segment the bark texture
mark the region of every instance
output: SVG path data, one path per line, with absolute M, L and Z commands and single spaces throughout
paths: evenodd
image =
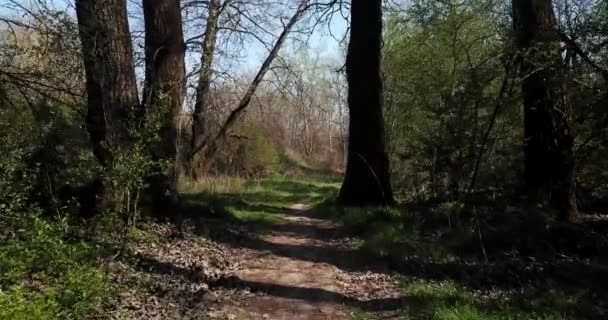
M 132 57 L 132 47 L 127 17 L 126 0 L 77 0 L 76 7 L 87 85 L 87 124 L 95 155 L 104 166 L 110 165 L 112 158 L 112 148 L 119 147 L 125 144 L 129 139 L 126 129 L 130 116 L 139 103 L 134 69 Z
M 560 219 L 574 219 L 578 213 L 575 192 L 575 160 L 573 152 L 574 134 L 569 124 L 569 103 L 564 80 L 565 69 L 560 52 L 560 36 L 557 29 L 551 0 L 513 0 L 513 21 L 517 47 L 521 53 L 522 90 L 524 102 L 524 131 L 525 181 L 530 195 L 542 201 L 547 201 L 560 212 Z
M 208 118 L 210 103 L 210 90 L 215 47 L 217 42 L 218 24 L 218 20 L 221 12 L 222 0 L 209 0 L 208 13 L 202 46 L 201 69 L 197 87 L 196 98 L 193 115 L 192 134 L 192 138 L 191 147 L 193 151 L 192 164 L 193 169 L 192 174 L 195 179 L 203 174 L 202 165 L 205 160 L 204 153 L 201 147 L 209 137 L 208 126 Z
M 86 77 L 87 99 L 87 112 L 86 121 L 94 154 L 100 163 L 106 168 L 112 167 L 113 153 L 130 144 L 131 138 L 127 130 L 134 111 L 139 105 L 135 75 L 132 57 L 132 48 L 127 16 L 126 0 L 76 0 L 76 9 Z M 108 188 L 104 187 L 99 179 L 92 184 L 100 186 L 96 188 L 98 205 L 83 204 L 83 207 L 103 207 L 111 200 Z
M 387 205 L 393 202 L 392 188 L 390 183 L 389 162 L 385 147 L 385 138 L 383 112 L 383 88 L 381 76 L 382 4 L 382 0 L 353 0 L 351 6 L 351 30 L 346 65 L 348 85 L 348 104 L 350 112 L 348 154 L 348 160 L 345 177 L 338 199 L 339 203 L 346 205 Z
M 161 140 L 160 144 L 153 147 L 151 151 L 154 158 L 158 160 L 165 159 L 171 162 L 165 173 L 151 176 L 150 186 L 153 203 L 158 203 L 153 207 L 160 208 L 160 204 L 169 204 L 173 201 L 165 201 L 176 197 L 178 173 L 177 166 L 177 131 L 179 116 L 183 103 L 185 92 L 185 47 L 180 6 L 179 0 L 144 0 L 143 4 L 145 24 L 145 56 L 146 68 L 144 94 L 144 111 L 161 113 L 166 116 L 163 117 L 159 132 Z

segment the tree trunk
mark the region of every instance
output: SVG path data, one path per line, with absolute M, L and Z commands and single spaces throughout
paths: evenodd
M 196 179 L 205 173 L 201 169 L 200 164 L 205 161 L 201 146 L 204 144 L 209 135 L 208 128 L 208 116 L 210 100 L 210 88 L 215 48 L 217 40 L 218 24 L 218 19 L 221 12 L 221 0 L 211 0 L 209 3 L 208 14 L 202 47 L 201 67 L 193 115 L 192 134 L 192 138 L 191 147 L 193 151 L 192 158 L 193 167 L 192 172 L 193 178 Z
M 133 112 L 139 105 L 132 54 L 132 48 L 127 16 L 126 0 L 76 0 L 76 9 L 86 77 L 87 99 L 87 112 L 86 121 L 94 153 L 99 162 L 106 168 L 110 168 L 113 160 L 113 153 L 128 145 L 131 139 L 128 133 L 128 122 Z M 99 188 L 104 190 L 101 195 L 101 200 L 106 200 L 109 195 L 107 188 Z
M 384 205 L 391 204 L 393 200 L 389 171 L 389 162 L 385 147 L 383 108 L 383 91 L 380 71 L 381 61 L 382 15 L 382 0 L 353 0 L 351 6 L 351 31 L 346 64 L 348 87 L 348 104 L 350 112 L 348 156 L 348 162 L 344 181 L 338 198 L 338 202 L 345 205 Z
M 150 196 L 154 208 L 159 209 L 168 205 L 176 200 L 178 173 L 176 160 L 177 152 L 177 128 L 179 124 L 179 116 L 183 103 L 185 92 L 185 48 L 179 0 L 143 0 L 143 5 L 145 25 L 145 56 L 146 68 L 144 94 L 144 111 L 164 114 L 159 132 L 161 140 L 160 144 L 151 148 L 152 155 L 155 160 L 169 160 L 171 164 L 165 172 L 150 177 Z
M 560 36 L 557 30 L 551 0 L 513 0 L 513 21 L 517 46 L 521 54 L 522 90 L 524 102 L 524 132 L 525 180 L 528 190 L 532 196 L 542 201 L 547 201 L 560 212 L 560 219 L 574 219 L 577 214 L 575 191 L 575 161 L 573 152 L 574 134 L 569 124 L 568 109 L 569 105 L 563 77 L 564 67 L 560 51 Z

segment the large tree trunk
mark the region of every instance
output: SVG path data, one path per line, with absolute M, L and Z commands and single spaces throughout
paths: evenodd
M 221 12 L 222 0 L 210 0 L 208 10 L 208 14 L 202 47 L 201 67 L 193 115 L 191 147 L 193 151 L 192 158 L 192 174 L 195 179 L 204 174 L 201 164 L 205 161 L 204 153 L 201 147 L 209 137 L 208 126 L 208 117 L 210 101 L 210 88 L 215 47 L 217 41 L 218 23 L 218 19 Z
M 575 161 L 573 153 L 574 134 L 569 125 L 568 110 L 569 105 L 563 76 L 565 71 L 560 52 L 560 36 L 557 30 L 551 0 L 513 0 L 513 20 L 517 46 L 521 54 L 522 90 L 524 101 L 524 131 L 525 181 L 531 195 L 542 201 L 547 201 L 560 212 L 560 219 L 574 219 L 577 214 L 575 191 Z
M 389 162 L 385 147 L 383 108 L 383 91 L 380 71 L 381 61 L 382 15 L 382 0 L 353 0 L 351 7 L 351 31 L 346 64 L 348 85 L 348 103 L 350 112 L 349 133 L 348 160 L 345 178 L 338 198 L 338 202 L 345 205 L 385 205 L 393 202 L 389 171 Z
M 102 165 L 107 168 L 111 167 L 114 152 L 129 144 L 131 139 L 128 133 L 128 121 L 135 108 L 139 105 L 132 54 L 132 48 L 127 16 L 126 0 L 76 0 L 76 9 L 86 76 L 87 99 L 87 127 L 89 132 L 94 154 Z M 106 190 L 101 196 L 104 200 L 109 195 L 106 188 L 100 188 Z
M 154 208 L 159 209 L 168 205 L 176 199 L 178 174 L 177 165 L 177 129 L 185 92 L 185 48 L 179 0 L 144 0 L 143 4 L 145 24 L 145 45 L 146 77 L 144 91 L 144 100 L 145 112 L 163 113 L 160 131 L 161 143 L 151 149 L 152 155 L 156 160 L 169 160 L 171 164 L 166 172 L 150 177 L 150 194 Z

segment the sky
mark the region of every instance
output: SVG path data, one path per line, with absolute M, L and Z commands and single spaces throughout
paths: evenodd
M 342 59 L 344 49 L 341 46 L 340 42 L 347 30 L 347 22 L 339 15 L 335 15 L 330 24 L 317 27 L 307 40 L 306 46 L 308 51 L 312 55 L 318 54 L 322 60 L 332 61 L 337 61 Z M 259 67 L 267 55 L 268 49 L 258 42 L 254 41 L 247 46 L 247 50 L 243 62 L 237 65 L 244 70 L 250 71 L 255 70 Z M 284 45 L 281 51 L 282 55 L 291 55 L 298 50 L 303 50 L 300 42 L 295 43 L 287 41 Z M 294 29 L 303 24 L 302 20 Z M 281 31 L 278 30 L 273 33 L 277 34 Z
M 335 61 L 339 61 L 343 55 L 343 48 L 340 47 L 339 41 L 346 32 L 347 24 L 340 14 L 336 14 L 329 25 L 326 25 L 317 27 L 308 39 L 307 47 L 311 54 L 318 54 L 322 60 Z M 233 64 L 235 71 L 251 72 L 258 69 L 267 54 L 268 50 L 259 43 L 252 42 L 247 45 L 246 51 L 242 55 L 241 60 Z M 27 7 L 31 7 L 33 3 L 40 0 L 0 0 L 0 16 L 9 16 L 14 17 L 19 16 L 22 12 L 17 8 L 11 2 Z M 47 3 L 59 10 L 64 10 L 75 15 L 74 10 L 74 0 L 47 0 Z M 293 43 L 286 43 L 282 51 L 283 54 L 292 52 L 296 50 Z M 132 31 L 141 28 L 142 22 L 132 19 L 130 23 Z M 197 57 L 190 57 L 189 60 L 195 61 Z

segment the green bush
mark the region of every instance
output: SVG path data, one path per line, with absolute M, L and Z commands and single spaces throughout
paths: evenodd
M 509 299 L 500 295 L 496 292 L 488 293 L 477 292 L 469 289 L 452 281 L 430 281 L 415 279 L 404 283 L 404 289 L 411 297 L 411 308 L 407 311 L 418 319 L 445 320 L 508 320 L 523 319 L 546 320 L 557 320 L 574 319 L 567 313 L 574 303 L 572 297 L 564 292 L 555 292 L 551 291 L 540 296 L 536 296 L 524 293 L 520 294 L 511 294 Z
M 228 141 L 217 160 L 214 166 L 215 170 L 221 174 L 244 175 L 261 175 L 277 169 L 280 163 L 280 154 L 277 146 L 272 140 L 269 133 L 262 127 L 256 123 L 248 122 L 240 122 L 229 136 Z
M 28 198 L 32 186 L 33 178 L 27 167 L 26 160 L 31 153 L 33 143 L 29 137 L 22 133 L 30 131 L 32 125 L 27 113 L 21 110 L 9 109 L 0 109 L 0 191 L 0 209 L 2 213 L 0 216 L 0 227 L 9 221 L 14 220 L 16 212 L 21 212 L 23 208 L 27 206 Z M 0 228 L 0 230 L 4 230 L 7 228 Z
M 243 161 L 244 161 L 243 166 L 246 170 L 251 170 L 256 171 L 263 170 L 278 165 L 279 161 L 279 154 L 276 146 L 265 131 L 253 126 L 248 128 L 247 127 L 248 134 L 251 138 L 245 145 Z
M 397 261 L 408 258 L 423 257 L 437 260 L 449 258 L 449 253 L 437 243 L 431 239 L 434 235 L 430 232 L 425 231 L 423 225 L 425 221 L 412 212 L 395 208 L 370 208 L 344 208 L 338 217 L 341 223 L 349 232 L 362 238 L 363 243 L 361 248 L 373 254 L 387 257 L 389 259 Z
M 11 230 L 0 243 L 0 319 L 79 319 L 100 308 L 103 300 L 109 289 L 106 278 L 96 265 L 96 251 L 86 243 L 65 240 L 66 226 L 60 222 L 50 222 L 37 216 L 35 211 L 17 223 L 11 226 Z
M 500 40 L 504 30 L 500 24 L 504 22 L 495 18 L 480 1 L 462 2 L 462 10 L 452 10 L 449 5 L 436 4 L 422 5 L 426 13 L 405 10 L 387 17 L 383 51 L 385 78 L 385 117 L 387 124 L 387 146 L 393 171 L 392 182 L 396 192 L 422 199 L 429 197 L 443 197 L 460 192 L 465 189 L 475 168 L 475 163 L 483 133 L 490 120 L 504 74 L 503 61 L 504 43 Z M 489 149 L 479 169 L 478 186 L 494 185 L 498 181 L 509 181 L 515 178 L 513 165 L 519 163 L 521 134 L 521 121 L 516 107 L 509 101 L 505 101 L 505 111 L 499 115 L 497 128 L 491 132 L 488 145 Z

